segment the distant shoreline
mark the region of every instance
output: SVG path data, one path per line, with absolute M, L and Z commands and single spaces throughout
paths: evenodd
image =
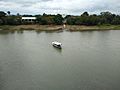
M 29 31 L 33 30 L 38 31 L 57 31 L 61 30 L 76 31 L 91 31 L 98 30 L 96 31 L 110 30 L 120 30 L 120 25 L 101 25 L 99 26 L 95 25 L 97 26 L 92 26 L 78 25 L 66 25 L 65 27 L 62 25 L 19 25 L 15 26 L 9 25 L 1 25 L 0 27 L 0 31 L 26 31 L 24 30 Z

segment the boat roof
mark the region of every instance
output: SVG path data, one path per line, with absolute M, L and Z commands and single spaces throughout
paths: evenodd
M 56 41 L 52 42 L 53 43 L 59 45 L 63 45 L 59 42 Z
M 36 17 L 22 17 L 22 19 L 36 19 Z

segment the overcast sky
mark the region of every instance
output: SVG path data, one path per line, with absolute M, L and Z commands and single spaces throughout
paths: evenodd
M 120 0 L 0 0 L 0 11 L 11 11 L 11 13 L 16 14 L 16 13 L 25 14 L 41 14 L 45 13 L 50 14 L 58 14 L 56 13 L 64 14 L 68 14 L 79 15 L 84 12 L 87 11 L 91 14 L 95 13 L 98 14 L 101 12 L 105 11 L 109 11 L 116 14 L 120 14 Z

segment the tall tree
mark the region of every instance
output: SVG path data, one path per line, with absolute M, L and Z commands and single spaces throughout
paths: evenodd
M 63 24 L 63 19 L 62 15 L 59 14 L 55 15 L 54 19 L 55 23 L 55 24 L 59 25 Z
M 100 15 L 101 19 L 103 22 L 101 23 L 107 24 L 111 24 L 113 18 L 113 14 L 110 12 L 101 12 Z
M 1 11 L 0 12 L 0 17 L 3 17 L 7 14 L 5 12 Z
M 84 12 L 81 16 L 89 16 L 88 12 Z
M 9 16 L 11 12 L 9 11 L 7 11 L 7 12 Z

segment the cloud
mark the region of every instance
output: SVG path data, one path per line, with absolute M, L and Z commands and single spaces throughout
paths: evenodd
M 103 11 L 109 11 L 115 13 L 120 14 L 119 11 L 120 13 L 120 0 L 103 0 L 105 1 L 101 0 L 0 0 L 0 10 L 7 11 L 9 10 L 10 11 L 15 14 L 15 13 L 28 14 L 41 14 L 45 12 L 45 13 L 58 14 L 56 13 L 66 14 L 70 14 L 79 15 L 85 11 L 87 11 L 91 13 L 91 14 L 96 13 L 98 14 L 99 13 Z

